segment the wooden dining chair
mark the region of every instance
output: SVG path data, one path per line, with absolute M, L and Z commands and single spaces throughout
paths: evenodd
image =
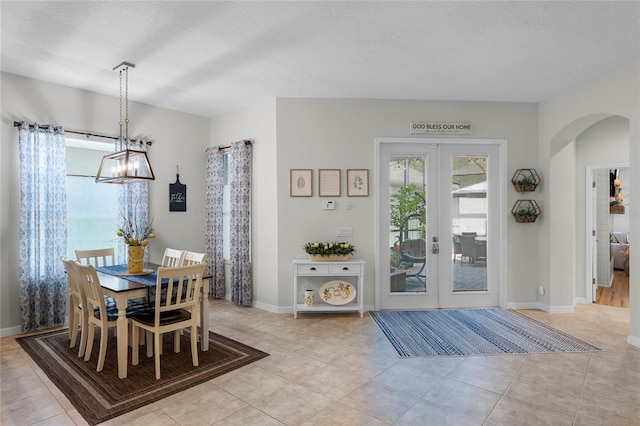
M 199 263 L 204 263 L 206 259 L 207 254 L 205 253 L 200 253 L 188 251 L 186 251 L 185 250 L 183 259 L 181 265 L 184 266 L 191 265 Z
M 179 250 L 170 248 L 166 248 L 163 257 L 161 266 L 166 267 L 176 267 L 181 266 L 185 254 L 185 250 Z
M 79 263 L 87 264 L 91 264 L 95 267 L 106 266 L 110 266 L 115 264 L 114 248 L 104 248 L 102 249 L 75 250 L 76 258 Z
M 68 282 L 68 301 L 69 323 L 70 348 L 74 347 L 77 341 L 78 329 L 80 327 L 80 341 L 78 355 L 79 358 L 84 355 L 87 341 L 88 316 L 86 308 L 87 304 L 79 282 L 78 274 L 75 262 L 66 258 L 65 256 L 61 256 L 61 261 L 63 262 Z
M 190 328 L 190 337 L 193 366 L 198 366 L 197 337 L 197 317 L 199 305 L 199 301 L 205 266 L 204 262 L 194 265 L 174 267 L 159 267 L 157 273 L 157 286 L 167 293 L 165 298 L 155 298 L 155 306 L 153 310 L 142 311 L 131 316 L 132 324 L 132 365 L 139 365 L 139 328 L 152 332 L 154 336 L 154 346 L 155 370 L 156 379 L 161 379 L 160 361 L 162 334 L 169 332 L 174 332 L 174 352 L 180 352 L 180 342 L 179 331 L 185 328 Z
M 85 362 L 90 359 L 93 345 L 96 326 L 100 328 L 100 345 L 98 361 L 96 371 L 100 372 L 103 368 L 105 359 L 108 339 L 108 328 L 117 326 L 118 311 L 113 309 L 108 310 L 106 305 L 104 296 L 99 279 L 92 264 L 85 265 L 77 262 L 75 263 L 81 289 L 84 291 L 86 302 L 86 308 L 88 313 L 87 342 L 84 357 Z

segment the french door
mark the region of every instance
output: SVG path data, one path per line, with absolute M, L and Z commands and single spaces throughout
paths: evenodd
M 376 139 L 377 167 L 377 234 L 376 309 L 416 309 L 499 306 L 502 278 L 504 219 L 504 181 L 502 145 L 496 141 L 473 141 L 403 138 L 401 139 Z

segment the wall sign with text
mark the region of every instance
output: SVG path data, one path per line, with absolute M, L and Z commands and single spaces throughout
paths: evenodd
M 410 134 L 472 134 L 473 128 L 471 123 L 449 122 L 410 122 Z
M 169 212 L 183 212 L 187 210 L 187 200 L 186 196 L 187 192 L 187 187 L 179 181 L 179 173 L 176 176 L 176 182 L 169 184 Z

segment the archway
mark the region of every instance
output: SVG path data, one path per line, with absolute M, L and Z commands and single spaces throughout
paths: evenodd
M 549 146 L 549 171 L 547 181 L 554 183 L 548 186 L 548 203 L 546 207 L 551 243 L 549 247 L 549 303 L 551 312 L 572 312 L 575 303 L 591 303 L 591 289 L 587 287 L 587 277 L 585 273 L 592 260 L 587 258 L 589 241 L 585 239 L 586 218 L 590 218 L 590 212 L 586 212 L 585 175 L 586 165 L 597 164 L 618 163 L 628 161 L 629 156 L 630 122 L 629 118 L 612 114 L 590 114 L 577 119 L 566 125 L 551 139 Z M 598 145 L 599 156 L 593 157 L 593 133 L 602 141 L 608 141 L 607 133 L 597 129 L 612 129 L 606 124 L 614 122 L 624 130 L 623 137 L 626 143 L 618 144 L 618 148 L 625 151 L 611 151 L 612 145 Z M 591 160 L 585 160 L 584 146 L 590 141 Z

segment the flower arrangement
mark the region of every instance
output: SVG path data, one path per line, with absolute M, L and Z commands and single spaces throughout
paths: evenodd
M 629 247 L 628 245 L 622 249 L 619 253 L 623 255 L 628 261 L 629 257 Z
M 355 246 L 350 244 L 346 242 L 309 242 L 304 245 L 305 252 L 308 254 L 313 255 L 329 256 L 330 255 L 347 255 L 352 254 L 355 250 Z
M 129 246 L 146 246 L 150 243 L 148 240 L 157 237 L 153 232 L 152 221 L 147 224 L 137 220 L 135 213 L 133 218 L 127 218 L 122 213 L 122 222 L 118 228 L 117 235 L 123 238 L 125 244 Z
M 614 182 L 614 195 L 610 197 L 610 206 L 619 206 L 623 205 L 624 200 L 624 196 L 621 191 L 622 191 L 622 185 L 619 179 L 615 179 Z

